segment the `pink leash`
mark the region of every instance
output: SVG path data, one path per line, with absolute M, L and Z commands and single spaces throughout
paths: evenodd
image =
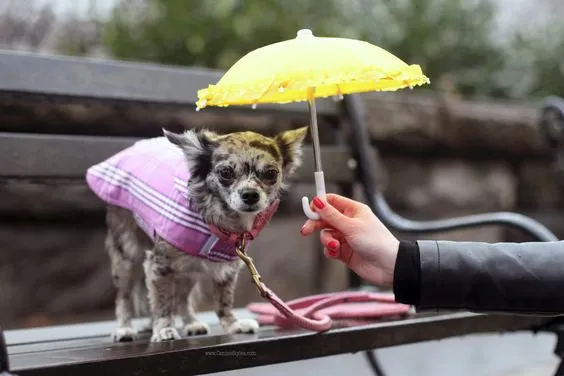
M 248 267 L 253 281 L 262 296 L 270 302 L 268 306 L 276 308 L 278 312 L 273 316 L 273 322 L 282 327 L 289 327 L 293 324 L 305 329 L 320 332 L 329 330 L 333 323 L 332 315 L 350 318 L 360 318 L 368 316 L 387 316 L 404 314 L 409 312 L 410 307 L 395 302 L 393 295 L 364 292 L 344 292 L 328 294 L 323 294 L 302 298 L 286 303 L 282 300 L 262 282 L 261 277 L 253 263 L 252 258 L 245 253 L 247 236 L 243 236 L 236 249 L 238 255 Z M 377 307 L 369 307 L 372 313 L 366 316 L 366 307 L 350 305 L 353 303 L 367 303 L 365 302 L 383 303 Z M 257 312 L 268 310 L 265 306 L 249 305 L 249 310 Z M 327 308 L 338 308 L 336 313 L 334 309 L 331 315 Z
M 369 322 L 369 319 L 407 315 L 412 308 L 408 305 L 400 304 L 394 301 L 394 294 L 376 293 L 357 291 L 340 292 L 321 294 L 295 299 L 285 304 L 287 310 L 281 310 L 277 305 L 265 303 L 251 303 L 247 307 L 250 311 L 259 315 L 258 320 L 260 324 L 274 324 L 282 328 L 290 328 L 296 325 L 310 330 L 321 331 L 329 329 L 334 319 L 352 321 L 356 324 L 360 322 Z M 301 317 L 313 319 L 320 323 L 318 328 L 307 327 L 302 324 Z
M 248 267 L 253 281 L 263 298 L 267 299 L 271 303 L 264 306 L 250 305 L 249 310 L 257 312 L 266 312 L 267 317 L 262 317 L 264 322 L 274 323 L 282 327 L 298 326 L 313 331 L 322 332 L 332 328 L 333 318 L 340 318 L 359 319 L 367 317 L 379 317 L 403 314 L 408 312 L 410 307 L 395 302 L 393 295 L 385 294 L 377 294 L 365 292 L 345 292 L 316 295 L 291 301 L 287 304 L 263 283 L 251 257 L 246 254 L 247 240 L 255 238 L 258 234 L 267 224 L 278 208 L 279 200 L 276 200 L 273 204 L 257 216 L 252 229 L 248 233 L 240 234 L 229 232 L 210 225 L 210 229 L 221 239 L 235 246 L 236 253 Z M 279 312 L 271 312 L 273 307 Z

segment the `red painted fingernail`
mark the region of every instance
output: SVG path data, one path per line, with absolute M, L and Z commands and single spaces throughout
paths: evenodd
M 319 209 L 323 209 L 325 206 L 325 205 L 322 201 L 322 200 L 317 197 L 316 196 L 313 200 L 314 205 Z
M 338 242 L 334 240 L 332 240 L 328 242 L 328 247 L 333 250 L 335 250 L 338 246 Z
M 329 255 L 333 257 L 337 256 L 337 250 L 329 249 L 328 250 Z

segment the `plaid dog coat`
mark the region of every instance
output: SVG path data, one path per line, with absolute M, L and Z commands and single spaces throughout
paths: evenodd
M 235 248 L 241 234 L 227 232 L 205 222 L 188 196 L 186 185 L 190 177 L 186 160 L 180 148 L 172 144 L 164 136 L 140 141 L 87 170 L 86 181 L 92 191 L 105 202 L 130 210 L 139 226 L 153 240 L 159 236 L 186 253 L 213 261 L 219 262 L 232 261 L 238 258 Z M 251 238 L 255 238 L 273 216 L 278 206 L 278 199 L 268 208 L 257 215 L 253 228 L 250 232 Z

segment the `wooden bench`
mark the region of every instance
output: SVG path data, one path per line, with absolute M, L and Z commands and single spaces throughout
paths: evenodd
M 258 335 L 227 335 L 219 332 L 215 315 L 205 312 L 200 315 L 212 325 L 212 335 L 182 339 L 169 343 L 151 344 L 146 336 L 132 343 L 112 344 L 109 334 L 113 328 L 113 322 L 86 322 L 81 324 L 6 331 L 7 355 L 2 353 L 3 346 L 0 342 L 0 373 L 10 371 L 20 376 L 81 375 L 195 375 L 361 351 L 366 351 L 375 373 L 381 373 L 371 350 L 387 347 L 478 333 L 492 333 L 542 329 L 552 322 L 551 318 L 530 316 L 477 314 L 464 312 L 444 312 L 420 313 L 405 318 L 353 327 L 339 328 L 320 334 L 299 330 L 279 331 L 271 327 L 263 327 Z M 7 52 L 0 52 L 0 97 L 3 101 L 22 103 L 106 103 L 111 105 L 168 108 L 194 108 L 195 90 L 217 81 L 222 72 L 199 69 L 186 69 L 144 64 L 84 60 L 64 57 Z M 354 96 L 347 96 L 341 104 L 322 99 L 318 104 L 321 132 L 333 139 L 322 146 L 322 159 L 327 182 L 338 184 L 340 194 L 351 195 L 354 184 L 361 184 L 367 204 L 394 230 L 413 233 L 427 233 L 482 225 L 501 224 L 515 227 L 540 240 L 551 240 L 555 237 L 540 224 L 528 218 L 511 213 L 491 213 L 467 217 L 425 222 L 413 221 L 399 216 L 391 210 L 377 184 L 378 154 L 368 141 L 361 102 Z M 102 135 L 89 129 L 76 128 L 64 134 L 48 129 L 31 131 L 15 129 L 0 134 L 0 179 L 82 179 L 86 168 L 134 142 L 138 138 L 131 135 Z M 211 108 L 201 112 L 223 116 L 230 111 L 248 114 L 272 113 L 278 116 L 298 116 L 307 119 L 307 106 L 302 104 L 260 106 L 256 109 L 237 107 L 218 110 Z M 312 184 L 313 162 L 311 148 L 308 144 L 304 164 L 294 180 Z M 350 288 L 361 288 L 365 284 L 351 273 Z M 253 317 L 245 309 L 238 309 L 236 313 L 242 317 Z M 161 130 L 154 128 L 154 136 Z

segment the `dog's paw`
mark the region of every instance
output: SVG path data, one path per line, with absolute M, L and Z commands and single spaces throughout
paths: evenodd
M 207 324 L 202 322 L 197 321 L 192 323 L 191 323 L 184 326 L 184 332 L 186 336 L 202 335 L 206 335 L 210 332 L 210 328 Z
M 136 338 L 138 333 L 137 332 L 134 328 L 128 327 L 125 327 L 121 328 L 117 328 L 113 334 L 112 335 L 114 342 L 128 342 L 132 341 Z
M 240 319 L 232 324 L 227 328 L 227 332 L 232 334 L 245 333 L 256 333 L 259 329 L 259 325 L 257 321 L 253 319 Z
M 151 338 L 151 342 L 162 342 L 167 341 L 176 340 L 181 338 L 178 332 L 175 328 L 171 327 L 165 327 L 155 332 L 154 332 Z

